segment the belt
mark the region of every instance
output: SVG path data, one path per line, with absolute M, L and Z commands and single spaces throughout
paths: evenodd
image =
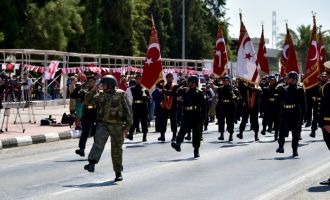
M 190 110 L 197 110 L 197 106 L 188 106 L 190 107 L 185 107 L 184 109 L 189 111 Z
M 222 102 L 225 103 L 229 103 L 233 101 L 227 99 L 223 99 Z
M 290 109 L 295 108 L 297 106 L 294 104 L 290 104 L 292 105 L 283 105 L 283 108 Z
M 89 105 L 85 107 L 88 109 L 93 109 L 97 107 L 94 105 Z
M 274 99 L 276 98 L 269 98 L 269 102 L 270 100 L 271 102 L 276 100 Z
M 326 121 L 330 121 L 330 117 L 324 117 L 324 119 L 322 120 Z
M 133 101 L 133 103 L 139 104 L 143 103 L 143 100 L 137 100 Z

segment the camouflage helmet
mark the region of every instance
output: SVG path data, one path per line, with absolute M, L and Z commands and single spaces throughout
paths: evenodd
M 113 86 L 117 86 L 117 81 L 115 77 L 111 75 L 106 75 L 103 77 L 102 78 L 100 82 L 102 84 L 108 84 Z
M 289 78 L 298 79 L 298 75 L 297 72 L 293 71 L 290 71 L 287 76 Z
M 188 77 L 187 82 L 195 83 L 198 84 L 199 80 L 199 78 L 195 75 Z

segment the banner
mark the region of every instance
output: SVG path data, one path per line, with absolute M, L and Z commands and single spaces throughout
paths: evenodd
M 317 34 L 316 21 L 315 16 L 313 16 L 313 26 L 311 36 L 308 53 L 307 59 L 305 72 L 303 82 L 305 90 L 306 89 L 308 89 L 318 84 L 319 80 L 319 77 L 320 73 L 318 63 L 319 65 L 319 56 L 318 45 L 316 35 Z
M 227 69 L 228 58 L 227 54 L 225 41 L 224 39 L 223 32 L 221 27 L 221 23 L 219 21 L 217 32 L 217 38 L 215 48 L 214 60 L 213 65 L 213 73 L 218 76 L 222 77 L 225 73 Z
M 252 42 L 250 38 L 243 22 L 241 12 L 240 14 L 240 22 L 241 20 L 240 34 L 238 44 L 237 67 L 237 77 L 254 84 L 258 84 L 259 80 L 259 76 L 257 64 L 257 59 L 255 51 Z
M 144 64 L 144 67 L 141 79 L 141 85 L 142 85 L 149 90 L 152 89 L 157 82 L 162 79 L 162 73 L 163 69 L 162 67 L 161 58 L 160 47 L 156 28 L 153 19 L 152 22 L 152 28 L 147 53 Z
M 267 52 L 265 44 L 264 33 L 264 28 L 262 24 L 262 31 L 259 44 L 258 52 L 257 57 L 257 61 L 259 66 L 261 70 L 267 74 L 269 74 L 269 67 L 267 57 Z

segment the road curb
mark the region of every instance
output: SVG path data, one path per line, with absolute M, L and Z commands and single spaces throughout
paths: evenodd
M 80 137 L 80 131 L 73 130 L 69 130 L 69 131 L 42 134 L 38 135 L 28 136 L 23 136 L 12 138 L 1 140 L 0 141 L 0 149 L 16 147 L 25 146 L 35 144 L 51 142 L 62 140 L 71 139 Z

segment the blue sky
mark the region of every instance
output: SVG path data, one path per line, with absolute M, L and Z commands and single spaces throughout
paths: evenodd
M 264 21 L 265 37 L 270 40 L 267 46 L 271 48 L 272 30 L 272 11 L 276 11 L 276 18 L 278 30 L 276 34 L 285 33 L 285 20 L 288 21 L 289 28 L 296 30 L 297 27 L 303 24 L 306 25 L 312 24 L 312 11 L 316 11 L 316 20 L 317 26 L 322 25 L 322 30 L 330 30 L 330 0 L 227 0 L 226 10 L 226 18 L 230 18 L 229 21 L 230 24 L 229 31 L 230 36 L 234 37 L 238 37 L 240 24 L 239 17 L 239 9 L 242 9 L 243 21 L 249 33 L 250 37 L 260 37 L 261 31 L 261 22 Z

